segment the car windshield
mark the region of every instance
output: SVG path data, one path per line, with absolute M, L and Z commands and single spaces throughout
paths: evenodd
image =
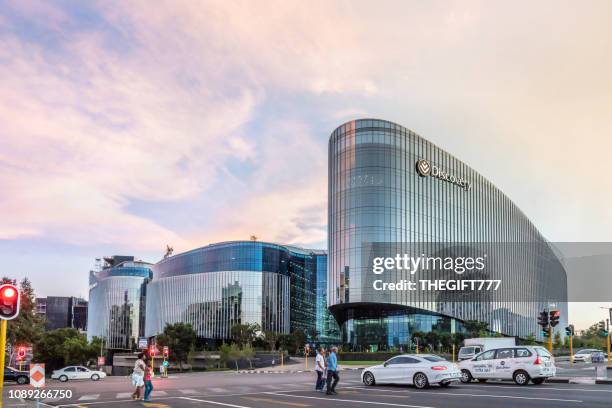
M 431 362 L 435 362 L 446 361 L 444 358 L 437 356 L 427 356 L 422 358 Z
M 474 351 L 474 347 L 465 347 L 460 350 L 460 354 L 464 354 L 473 353 Z

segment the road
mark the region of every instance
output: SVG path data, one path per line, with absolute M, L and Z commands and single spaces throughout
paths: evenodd
M 314 376 L 313 372 L 273 374 L 240 374 L 231 372 L 199 373 L 173 375 L 167 379 L 153 379 L 155 389 L 151 403 L 130 401 L 132 389 L 127 377 L 110 377 L 98 382 L 91 381 L 62 383 L 49 382 L 46 389 L 63 389 L 72 391 L 72 398 L 63 400 L 44 400 L 43 407 L 117 408 L 127 406 L 157 408 L 181 407 L 234 408 L 340 408 L 344 407 L 385 408 L 465 407 L 476 408 L 491 408 L 492 403 L 497 408 L 524 406 L 529 407 L 565 407 L 572 408 L 595 407 L 610 408 L 612 404 L 612 387 L 608 385 L 554 384 L 532 385 L 523 387 L 501 382 L 460 384 L 444 389 L 434 386 L 424 391 L 405 386 L 387 386 L 365 387 L 360 383 L 358 371 L 342 371 L 337 396 L 329 396 L 313 391 Z M 31 407 L 32 403 L 9 398 L 9 392 L 25 388 L 13 385 L 5 387 L 4 408 Z

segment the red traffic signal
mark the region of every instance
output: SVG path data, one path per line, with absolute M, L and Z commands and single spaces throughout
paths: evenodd
M 20 360 L 21 360 L 25 359 L 26 355 L 26 348 L 22 346 L 21 346 L 19 347 L 18 348 L 17 359 Z
M 157 351 L 155 345 L 150 345 L 149 348 L 149 355 L 151 356 L 155 356 Z
M 560 317 L 560 311 L 556 310 L 552 310 L 551 312 L 550 310 L 550 324 L 553 328 L 554 327 L 557 325 L 558 325 Z
M 16 286 L 9 284 L 0 285 L 0 319 L 9 320 L 13 319 L 18 316 L 19 312 L 20 302 L 20 294 Z
M 169 355 L 169 351 L 168 346 L 164 346 L 163 349 L 163 355 L 166 359 Z

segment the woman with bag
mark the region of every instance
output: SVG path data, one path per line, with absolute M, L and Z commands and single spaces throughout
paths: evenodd
M 132 375 L 131 374 L 132 383 L 136 388 L 132 396 L 132 400 L 137 400 L 141 398 L 141 393 L 144 386 L 144 377 L 146 365 L 143 359 L 144 355 L 142 352 L 138 354 L 137 359 L 135 363 Z

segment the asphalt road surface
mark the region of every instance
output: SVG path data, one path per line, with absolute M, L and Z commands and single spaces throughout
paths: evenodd
M 40 407 L 55 407 L 108 408 L 133 407 L 166 408 L 170 407 L 245 408 L 340 408 L 344 407 L 383 408 L 465 407 L 474 408 L 484 407 L 489 408 L 518 407 L 566 407 L 570 408 L 595 407 L 612 407 L 612 385 L 553 384 L 533 385 L 522 387 L 509 383 L 500 382 L 460 384 L 444 389 L 434 386 L 423 391 L 407 386 L 384 386 L 366 387 L 361 384 L 358 371 L 342 371 L 337 396 L 327 396 L 314 390 L 314 372 L 274 374 L 241 374 L 226 372 L 174 375 L 166 379 L 153 379 L 155 389 L 151 403 L 131 401 L 132 387 L 127 377 L 110 377 L 98 382 L 89 381 L 61 383 L 49 381 L 46 388 L 72 390 L 72 398 L 60 400 L 44 400 Z M 3 408 L 34 407 L 32 402 L 10 397 L 10 392 L 28 388 L 9 384 L 5 388 Z

